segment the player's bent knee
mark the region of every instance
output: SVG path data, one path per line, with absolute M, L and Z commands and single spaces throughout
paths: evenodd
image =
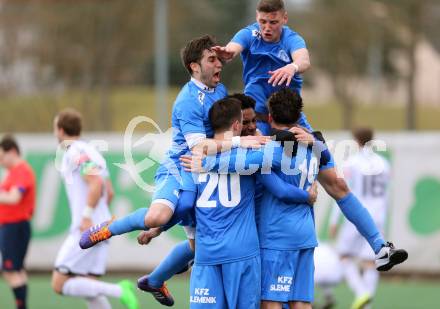
M 146 227 L 153 228 L 158 227 L 166 223 L 167 222 L 161 223 L 164 221 L 163 216 L 160 212 L 149 212 L 145 218 L 144 222 Z
M 149 227 L 150 228 L 159 227 L 165 224 L 169 221 L 173 214 L 173 211 L 167 205 L 157 204 L 153 204 L 150 208 L 144 220 L 145 226 Z
M 63 284 L 59 284 L 59 283 L 53 280 L 52 279 L 51 286 L 54 292 L 61 295 L 62 293 Z
M 363 268 L 366 269 L 374 269 L 376 268 L 375 261 L 373 260 L 362 260 L 362 264 L 361 262 Z
M 3 272 L 3 276 L 5 280 L 8 284 L 10 286 L 19 286 L 23 284 L 25 282 L 21 282 L 23 281 L 20 272 L 16 271 L 11 271 L 13 272 Z
M 62 293 L 64 283 L 70 278 L 55 271 L 52 276 L 51 285 L 52 288 L 54 292 L 61 295 Z
M 346 254 L 341 254 L 340 256 L 340 260 L 342 261 L 346 261 L 352 259 L 353 257 L 352 255 Z

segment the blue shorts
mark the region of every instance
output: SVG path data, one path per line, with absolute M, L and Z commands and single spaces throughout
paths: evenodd
M 271 94 L 284 88 L 284 86 L 279 86 L 273 87 L 272 85 L 268 84 L 266 80 L 260 80 L 262 81 L 247 84 L 245 87 L 244 92 L 247 95 L 252 97 L 256 101 L 255 112 L 263 114 L 268 115 L 269 113 L 267 105 L 267 101 Z M 258 120 L 257 123 L 257 127 L 263 135 L 270 135 L 270 126 L 267 122 Z M 305 113 L 301 113 L 301 117 L 297 123 L 311 131 L 314 131 L 308 122 L 304 114 Z M 300 93 L 301 92 L 301 88 L 296 87 L 291 83 L 291 89 Z
M 190 308 L 210 308 L 221 309 L 225 308 L 244 309 L 256 309 L 260 308 L 260 289 L 261 271 L 260 256 L 256 256 L 245 260 L 217 265 L 199 265 L 195 264 L 192 269 L 190 285 Z
M 313 302 L 314 296 L 314 248 L 300 250 L 284 251 L 265 249 L 261 249 L 262 276 L 261 277 L 262 282 L 261 299 L 269 301 L 282 302 L 298 301 L 305 302 Z
M 179 199 L 181 185 L 178 179 L 171 174 L 163 173 L 157 173 L 155 177 L 155 184 L 156 188 L 152 198 L 152 203 L 158 202 L 159 203 L 165 204 L 170 207 L 171 210 L 174 211 Z
M 16 223 L 0 224 L 0 243 L 1 269 L 4 271 L 19 271 L 24 269 L 24 259 L 26 255 L 31 234 L 31 230 L 29 221 L 23 221 Z

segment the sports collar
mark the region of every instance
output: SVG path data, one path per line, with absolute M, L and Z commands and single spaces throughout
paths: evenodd
M 191 81 L 199 88 L 202 90 L 207 91 L 205 92 L 213 93 L 215 90 L 215 88 L 211 88 L 205 85 L 205 84 L 198 80 L 193 77 L 191 77 Z

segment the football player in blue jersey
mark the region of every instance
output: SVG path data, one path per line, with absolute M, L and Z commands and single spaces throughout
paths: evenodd
M 203 36 L 189 42 L 182 51 L 182 61 L 191 76 L 191 80 L 182 88 L 175 101 L 172 113 L 173 141 L 171 148 L 167 153 L 165 159 L 161 164 L 156 173 L 155 182 L 157 189 L 153 196 L 153 200 L 148 210 L 142 209 L 146 213 L 144 222 L 136 222 L 144 229 L 160 226 L 168 222 L 173 214 L 179 197 L 180 179 L 180 165 L 178 160 L 181 155 L 190 151 L 226 151 L 234 146 L 257 147 L 267 139 L 263 137 L 235 137 L 221 143 L 212 139 L 213 133 L 208 117 L 209 110 L 214 102 L 226 96 L 227 92 L 225 86 L 220 83 L 220 76 L 222 64 L 212 48 L 216 43 L 211 36 Z M 85 232 L 80 243 L 81 248 L 87 248 L 114 235 L 122 234 L 135 229 L 119 230 L 116 222 L 106 222 Z
M 179 156 L 191 150 L 196 152 L 211 151 L 225 151 L 237 146 L 248 147 L 258 147 L 267 139 L 263 137 L 234 137 L 220 143 L 212 139 L 213 133 L 209 120 L 208 113 L 214 102 L 226 96 L 227 92 L 225 86 L 220 83 L 220 76 L 222 68 L 222 64 L 216 53 L 212 48 L 216 43 L 212 37 L 206 35 L 190 41 L 181 52 L 182 61 L 191 77 L 190 81 L 185 84 L 175 100 L 172 113 L 173 139 L 172 145 L 165 158 L 158 169 L 155 178 L 156 190 L 149 208 L 142 208 L 119 220 L 103 222 L 84 232 L 80 241 L 81 248 L 87 249 L 104 240 L 116 235 L 120 235 L 135 230 L 145 230 L 163 225 L 169 221 L 173 214 L 179 198 L 180 180 L 180 166 L 178 162 Z
M 257 4 L 256 22 L 238 31 L 229 43 L 224 47 L 217 46 L 213 48 L 224 61 L 229 61 L 240 54 L 243 62 L 243 79 L 245 86 L 244 93 L 256 99 L 256 109 L 259 129 L 265 134 L 269 133 L 270 127 L 267 122 L 268 111 L 266 102 L 271 94 L 287 86 L 296 91 L 301 91 L 303 81 L 300 74 L 309 69 L 310 65 L 309 54 L 304 40 L 301 36 L 286 25 L 288 17 L 282 0 L 262 0 Z M 311 129 L 303 114 L 298 124 Z
M 215 308 L 259 308 L 260 300 L 260 252 L 255 220 L 254 201 L 254 189 L 255 181 L 252 175 L 244 176 L 233 174 L 201 173 L 193 178 L 191 174 L 182 172 L 183 190 L 194 192 L 196 197 L 195 217 L 197 222 L 195 236 L 196 240 L 195 263 L 192 270 L 190 288 L 190 308 L 205 308 L 209 306 Z M 232 130 L 234 137 L 241 133 L 241 109 L 239 101 L 234 99 L 225 99 L 216 103 L 211 110 L 211 120 L 215 133 L 214 138 L 220 141 L 224 140 L 227 132 Z
M 302 79 L 299 74 L 305 72 L 310 66 L 309 54 L 303 38 L 286 25 L 288 19 L 283 0 L 260 0 L 257 6 L 256 15 L 256 22 L 240 30 L 225 47 L 217 46 L 213 48 L 221 59 L 227 62 L 240 54 L 243 61 L 243 78 L 245 85 L 244 93 L 256 99 L 257 126 L 262 133 L 268 135 L 270 131 L 266 101 L 271 94 L 283 88 L 287 87 L 299 93 L 302 86 Z M 393 243 L 386 243 L 370 215 L 355 196 L 350 192 L 348 186 L 342 178 L 338 177 L 335 168 L 331 168 L 334 164 L 332 158 L 328 163 L 328 168 L 320 173 L 318 179 L 328 194 L 334 198 L 346 218 L 355 225 L 362 236 L 366 239 L 376 255 L 376 266 L 378 270 L 386 271 L 396 264 L 403 262 L 406 258 L 406 254 L 401 251 L 395 252 L 393 260 L 388 257 L 394 249 Z M 311 126 L 302 112 L 298 124 L 312 132 Z
M 311 308 L 314 292 L 314 264 L 313 259 L 314 249 L 317 245 L 315 229 L 313 208 L 306 203 L 298 203 L 294 206 L 281 201 L 269 192 L 265 191 L 261 202 L 259 220 L 258 222 L 262 265 L 262 287 L 261 304 L 263 309 L 282 308 L 282 303 L 289 302 L 290 308 Z M 270 97 L 268 102 L 269 112 L 269 120 L 273 129 L 288 130 L 297 123 L 302 106 L 301 97 L 294 91 L 279 91 Z M 290 176 L 283 173 L 283 168 L 272 170 L 282 179 L 303 189 L 309 187 L 315 180 L 320 169 L 319 160 L 313 152 L 311 148 L 297 143 L 295 154 L 295 144 L 292 148 L 292 154 L 290 167 L 295 167 L 299 171 Z M 281 165 L 284 155 L 289 152 L 284 151 L 281 157 L 274 154 L 274 159 Z

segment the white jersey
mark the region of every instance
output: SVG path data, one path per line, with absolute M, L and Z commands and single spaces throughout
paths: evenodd
M 364 147 L 359 153 L 348 159 L 344 165 L 344 177 L 350 189 L 353 193 L 360 201 L 364 207 L 368 210 L 379 230 L 383 232 L 386 217 L 388 202 L 388 188 L 390 180 L 390 168 L 388 163 L 385 159 L 373 152 L 370 148 Z M 374 261 L 375 255 L 373 251 L 365 239 L 359 233 L 356 228 L 352 223 L 345 219 L 342 225 L 339 233 L 336 247 L 339 254 L 344 255 L 355 256 L 363 260 L 369 260 Z M 332 225 L 336 225 L 340 214 L 339 207 L 334 206 L 330 220 Z
M 384 225 L 387 211 L 388 201 L 388 188 L 390 180 L 390 167 L 388 162 L 382 157 L 377 154 L 369 147 L 363 147 L 359 153 L 348 159 L 344 167 L 344 176 L 350 189 L 370 213 L 376 223 L 379 225 Z
M 105 181 L 109 176 L 105 160 L 97 150 L 83 141 L 79 140 L 72 143 L 68 148 L 63 157 L 61 169 L 61 173 L 63 177 L 68 198 L 71 215 L 71 223 L 70 232 L 78 230 L 82 219 L 82 214 L 87 204 L 88 189 L 87 184 L 83 178 L 82 174 L 87 166 L 93 166 L 93 171 L 97 173 Z M 108 220 L 111 218 L 107 202 L 107 194 L 106 190 L 102 190 L 102 195 L 92 215 L 92 222 L 99 223 Z

